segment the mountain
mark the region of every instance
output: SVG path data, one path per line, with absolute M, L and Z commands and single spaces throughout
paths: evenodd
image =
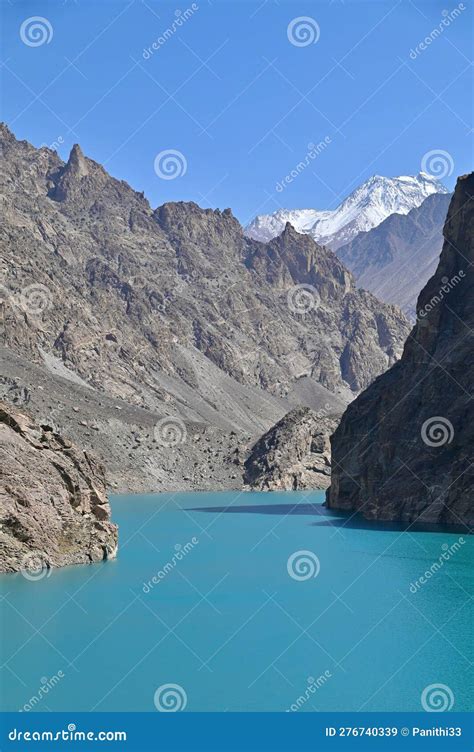
M 377 226 L 367 232 L 360 233 L 351 241 L 338 249 L 338 257 L 353 273 L 359 286 L 372 292 L 380 299 L 400 306 L 409 317 L 414 318 L 418 294 L 436 270 L 443 243 L 442 231 L 452 194 L 436 193 L 425 199 L 421 205 L 404 214 L 394 213 Z
M 332 438 L 332 479 L 326 502 L 330 508 L 358 511 L 372 519 L 474 526 L 472 490 L 474 479 L 474 411 L 473 407 L 474 361 L 474 173 L 458 179 L 444 228 L 444 243 L 438 267 L 420 295 L 417 304 L 417 323 L 407 341 L 401 360 L 380 377 L 349 406 Z
M 393 213 L 405 215 L 414 208 L 420 206 L 427 197 L 433 194 L 445 194 L 449 191 L 435 178 L 421 171 L 417 176 L 403 176 L 390 178 L 374 175 L 355 190 L 333 211 L 321 211 L 314 209 L 289 210 L 281 209 L 269 215 L 259 215 L 245 228 L 246 236 L 266 243 L 281 233 L 289 221 L 298 232 L 309 234 L 313 239 L 330 247 L 334 250 L 351 241 L 358 233 L 367 231 L 377 226 Z
M 92 562 L 115 557 L 117 546 L 117 528 L 110 520 L 110 509 L 106 495 L 104 469 L 87 454 L 56 433 L 52 426 L 35 424 L 27 415 L 4 403 L 0 403 L 0 450 L 2 482 L 0 489 L 1 526 L 0 533 L 0 573 L 23 570 L 27 579 L 35 579 L 45 574 L 50 567 Z
M 266 245 L 247 238 L 231 211 L 205 210 L 192 203 L 168 203 L 153 210 L 144 196 L 110 175 L 75 145 L 66 164 L 49 148 L 36 149 L 3 127 L 0 133 L 3 170 L 1 188 L 3 220 L 0 230 L 0 273 L 3 325 L 2 393 L 5 399 L 15 399 L 41 421 L 54 419 L 56 427 L 95 452 L 105 461 L 109 482 L 123 490 L 238 486 L 242 483 L 239 452 L 300 403 L 317 410 L 327 404 L 338 415 L 352 398 L 399 358 L 410 324 L 397 308 L 379 302 L 371 293 L 356 289 L 354 278 L 332 253 L 287 225 L 280 237 Z

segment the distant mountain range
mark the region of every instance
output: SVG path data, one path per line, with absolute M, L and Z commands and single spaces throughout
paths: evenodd
M 450 192 L 437 179 L 421 171 L 417 176 L 403 176 L 391 178 L 375 175 L 365 182 L 350 194 L 335 210 L 299 209 L 292 210 L 282 209 L 268 215 L 259 215 L 246 227 L 245 232 L 247 236 L 262 242 L 267 242 L 281 233 L 288 221 L 299 232 L 308 234 L 319 243 L 327 245 L 334 251 L 351 241 L 361 232 L 366 232 L 379 225 L 392 214 L 406 215 L 413 209 L 420 206 L 427 197 L 434 194 L 446 194 Z
M 394 213 L 377 226 L 367 232 L 360 233 L 350 242 L 338 249 L 337 256 L 353 273 L 356 278 L 358 286 L 371 291 L 381 300 L 398 305 L 409 317 L 414 318 L 418 294 L 436 270 L 443 243 L 443 229 L 451 197 L 450 193 L 437 193 L 426 198 L 420 206 L 413 209 L 405 215 Z

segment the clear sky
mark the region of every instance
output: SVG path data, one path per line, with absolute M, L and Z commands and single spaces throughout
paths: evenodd
M 424 154 L 443 149 L 452 161 L 452 175 L 443 180 L 451 188 L 456 176 L 472 169 L 472 1 L 358 2 L 290 0 L 199 0 L 195 3 L 143 0 L 2 0 L 3 27 L 2 64 L 2 117 L 16 134 L 38 146 L 59 144 L 58 153 L 66 159 L 72 144 L 78 141 L 87 155 L 105 165 L 108 171 L 146 193 L 153 207 L 169 200 L 193 200 L 205 207 L 231 208 L 244 224 L 256 214 L 273 211 L 280 206 L 331 208 L 372 174 L 393 175 L 419 173 Z M 155 157 L 164 150 L 177 150 L 185 157 L 186 171 L 174 179 L 163 179 L 155 170 Z M 283 191 L 274 188 L 308 153 L 308 144 L 327 139 L 325 147 Z M 309 37 L 295 22 L 293 33 L 287 29 L 294 18 L 309 16 Z M 44 18 L 37 36 L 26 21 L 35 16 Z M 427 37 L 431 37 L 424 50 L 416 47 Z

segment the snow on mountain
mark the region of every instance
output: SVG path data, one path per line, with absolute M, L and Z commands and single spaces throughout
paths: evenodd
M 310 234 L 315 240 L 336 249 L 348 242 L 360 232 L 365 232 L 377 226 L 393 213 L 406 215 L 411 210 L 421 205 L 430 194 L 450 192 L 437 179 L 421 171 L 417 176 L 402 176 L 391 178 L 380 176 L 373 176 L 356 189 L 334 210 L 321 211 L 314 209 L 289 210 L 281 209 L 269 215 L 259 215 L 247 226 L 245 232 L 250 237 L 265 242 L 283 232 L 286 222 L 290 222 L 298 232 Z

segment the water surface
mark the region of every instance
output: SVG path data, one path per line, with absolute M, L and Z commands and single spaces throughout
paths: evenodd
M 472 686 L 470 666 L 472 659 L 472 538 L 451 532 L 420 532 L 368 527 L 364 521 L 328 513 L 322 506 L 323 493 L 170 493 L 166 495 L 112 497 L 113 518 L 120 525 L 120 549 L 117 561 L 55 570 L 35 582 L 19 574 L 0 577 L 2 612 L 1 682 L 4 710 L 17 710 L 25 705 L 40 710 L 153 711 L 155 691 L 165 684 L 179 685 L 189 711 L 283 711 L 296 706 L 300 711 L 420 711 L 422 690 L 434 684 L 447 685 L 454 699 L 453 710 L 468 710 Z M 419 579 L 438 562 L 423 585 Z

